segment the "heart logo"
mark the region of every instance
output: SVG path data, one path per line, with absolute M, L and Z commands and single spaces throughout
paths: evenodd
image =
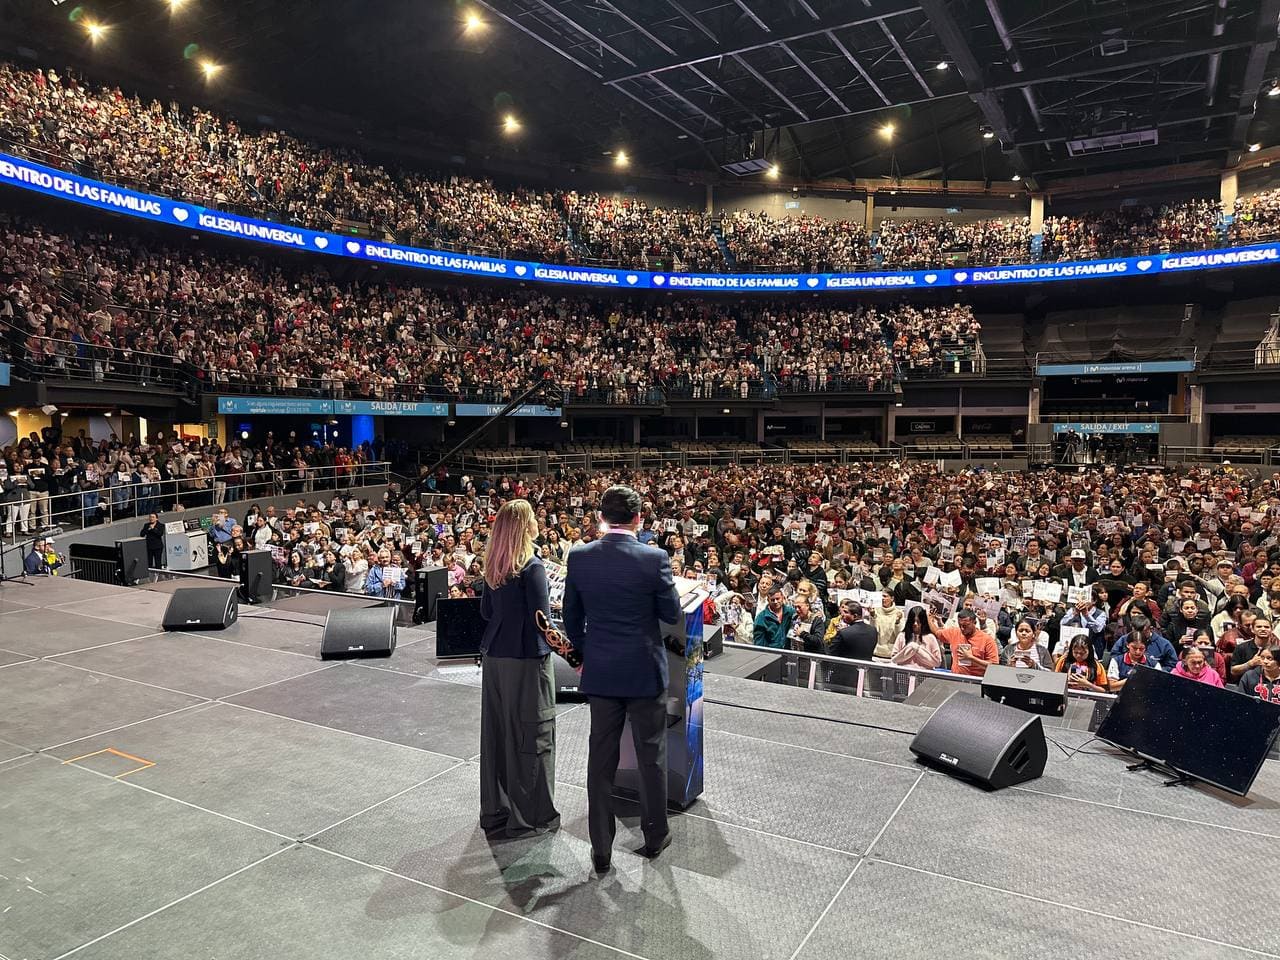
M 321 236 L 317 236 L 313 238 L 314 245 L 319 249 L 323 249 L 327 248 L 328 242 L 328 238 Z
M 172 212 L 173 217 L 180 222 L 186 222 L 189 216 L 189 212 L 187 209 L 179 207 L 175 207 Z
M 653 284 L 656 286 L 662 286 L 665 282 L 665 278 L 663 275 L 659 275 L 655 274 L 652 279 Z
M 968 278 L 968 273 L 964 271 L 958 271 L 954 273 L 954 278 L 956 282 L 961 283 L 965 282 Z
M 1152 265 L 1152 260 L 1142 260 L 1137 263 L 1137 268 L 1141 271 L 1145 271 L 1149 270 Z
M 816 287 L 819 282 L 819 278 L 815 277 L 811 277 L 806 280 L 807 285 L 811 288 Z
M 937 274 L 929 273 L 931 274 L 926 274 L 924 278 L 928 284 L 932 284 L 936 282 L 937 278 Z
M 524 276 L 527 272 L 527 268 L 522 265 L 517 265 L 514 267 L 514 271 L 518 276 Z
M 345 245 L 347 251 L 352 254 L 359 254 L 361 247 L 360 243 L 353 241 L 347 241 Z
M 628 284 L 633 285 L 637 283 L 639 278 L 634 274 L 629 274 L 624 278 Z

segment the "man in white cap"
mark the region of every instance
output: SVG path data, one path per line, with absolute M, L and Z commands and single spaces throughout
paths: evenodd
M 1068 587 L 1081 587 L 1091 585 L 1097 578 L 1096 571 L 1087 566 L 1087 552 L 1079 547 L 1071 550 L 1067 564 L 1055 571 L 1055 576 L 1060 576 Z

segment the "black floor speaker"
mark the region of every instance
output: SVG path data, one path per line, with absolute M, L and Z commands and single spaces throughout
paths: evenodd
M 115 546 L 120 582 L 127 586 L 136 585 L 150 578 L 145 538 L 139 537 L 131 537 L 115 541 Z
M 390 657 L 396 646 L 396 611 L 393 606 L 384 607 L 330 610 L 325 621 L 321 650 L 321 660 L 327 660 Z
M 985 698 L 957 691 L 936 710 L 912 740 L 910 749 L 920 760 L 945 771 L 968 779 L 990 789 L 998 789 L 1035 779 L 1042 775 L 1047 758 L 1047 746 L 1040 718 Z
M 991 665 L 986 669 L 981 686 L 982 696 L 1000 703 L 1032 713 L 1062 717 L 1066 712 L 1068 674 L 1041 669 L 1022 669 L 1005 666 Z
M 208 629 L 224 629 L 236 620 L 238 615 L 237 592 L 236 587 L 189 587 L 178 589 L 172 594 L 163 617 L 162 626 L 165 631 Z
M 587 696 L 580 691 L 580 674 L 569 662 L 552 651 L 551 656 L 554 670 L 555 682 L 555 700 L 559 703 L 565 702 L 578 703 L 587 701 Z
M 271 600 L 273 592 L 273 571 L 271 551 L 263 549 L 246 550 L 241 553 L 238 575 L 241 583 L 240 592 L 241 599 L 246 603 L 255 604 Z

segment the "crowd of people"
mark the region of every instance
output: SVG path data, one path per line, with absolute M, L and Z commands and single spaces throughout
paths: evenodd
M 250 507 L 246 516 L 219 519 L 215 538 L 275 547 L 280 582 L 400 597 L 411 597 L 420 567 L 445 566 L 452 597 L 482 593 L 485 546 L 492 518 L 501 504 L 518 497 L 531 501 L 538 525 L 537 550 L 555 580 L 569 552 L 600 536 L 599 498 L 614 481 L 634 486 L 644 500 L 640 541 L 669 553 L 674 575 L 700 580 L 711 593 L 714 618 L 736 642 L 980 676 L 994 662 L 1065 672 L 1073 689 L 1115 693 L 1135 668 L 1147 667 L 1276 701 L 1280 696 L 1280 669 L 1273 632 L 1280 626 L 1280 474 L 1258 479 L 1223 468 L 1129 474 L 1112 468 L 1040 473 L 942 472 L 932 462 L 665 469 L 607 475 L 578 472 L 538 478 L 448 478 L 441 493 L 415 501 L 355 502 L 340 495 L 304 498 L 288 512 Z M 853 668 L 837 668 L 822 681 L 832 687 L 852 686 Z
M 277 438 L 271 432 L 253 445 L 238 439 L 223 445 L 208 439 L 193 440 L 159 433 L 144 439 L 114 435 L 93 441 L 83 428 L 68 436 L 54 426 L 21 438 L 0 450 L 0 520 L 5 538 L 23 538 L 58 528 L 90 527 L 171 510 L 384 482 L 388 472 L 382 457 L 404 460 L 403 444 L 387 444 L 380 438 L 353 448 L 291 434 Z
M 692 271 L 745 270 L 820 271 L 941 266 L 957 261 L 980 264 L 1091 258 L 1212 247 L 1225 239 L 1217 202 L 1199 198 L 1159 207 L 1136 205 L 1045 219 L 1041 249 L 1035 251 L 1026 217 L 970 222 L 884 219 L 872 237 L 860 222 L 811 216 L 773 217 L 763 212 L 731 211 L 715 217 L 696 209 L 658 205 L 596 193 L 507 187 L 457 174 L 433 174 L 379 161 L 348 148 L 317 144 L 274 129 L 255 129 L 205 109 L 143 100 L 116 87 L 98 86 L 53 69 L 31 70 L 0 62 L 0 137 L 8 148 L 103 179 L 222 209 L 235 209 L 320 229 L 357 225 L 402 242 L 550 262 L 601 262 L 639 268 Z M 1225 238 L 1242 243 L 1272 238 L 1280 231 L 1280 190 L 1267 190 L 1239 200 Z
M 976 346 L 980 327 L 969 306 L 846 308 L 815 300 L 606 297 L 521 289 L 499 291 L 422 285 L 400 280 L 339 280 L 318 266 L 285 265 L 254 256 L 217 256 L 196 247 L 167 246 L 128 235 L 54 229 L 22 218 L 0 218 L 0 315 L 6 352 L 40 376 L 198 384 L 210 390 L 250 392 L 318 392 L 328 396 L 386 399 L 509 399 L 543 377 L 557 381 L 569 402 L 642 403 L 656 396 L 746 399 L 766 391 L 884 390 L 893 382 L 896 362 L 923 369 L 939 365 L 956 343 Z

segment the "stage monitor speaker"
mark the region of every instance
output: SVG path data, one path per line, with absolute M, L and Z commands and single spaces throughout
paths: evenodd
M 161 622 L 165 631 L 207 629 L 224 629 L 236 620 L 238 615 L 237 592 L 235 587 L 216 586 L 212 587 L 186 587 L 176 590 L 171 597 Z
M 998 789 L 1035 779 L 1042 775 L 1047 758 L 1047 747 L 1040 718 L 1002 704 L 963 692 L 957 692 L 936 709 L 912 741 L 909 749 L 922 761 L 956 775 L 962 776 L 990 789 Z
M 120 583 L 127 586 L 135 585 L 149 578 L 146 542 L 143 537 L 132 537 L 115 541 L 116 558 Z
M 586 702 L 587 697 L 580 689 L 581 677 L 577 670 L 566 660 L 553 651 L 551 657 L 554 670 L 555 684 L 555 699 L 557 703 L 566 702 L 571 702 L 575 703 Z
M 255 604 L 272 599 L 273 566 L 271 550 L 244 550 L 240 555 L 239 573 L 240 585 L 240 596 L 246 603 Z
M 437 604 L 439 599 L 448 595 L 448 569 L 443 567 L 425 567 L 417 569 L 415 583 L 415 601 L 414 622 L 418 624 L 437 621 Z
M 1068 674 L 1041 669 L 1022 669 L 1004 666 L 992 665 L 987 668 L 981 686 L 982 697 L 1031 713 L 1061 717 L 1066 713 Z
M 325 621 L 321 649 L 321 660 L 327 660 L 390 657 L 396 646 L 396 610 L 392 605 L 384 607 L 330 610 Z

